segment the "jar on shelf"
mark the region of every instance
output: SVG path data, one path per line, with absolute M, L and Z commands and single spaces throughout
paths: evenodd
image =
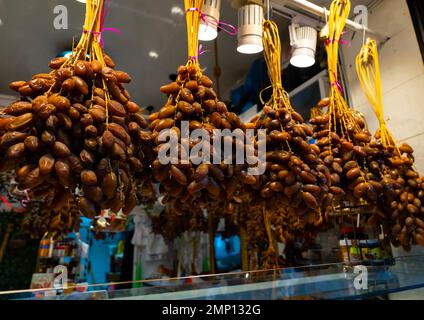
M 49 253 L 50 243 L 50 239 L 43 239 L 40 241 L 39 252 L 39 257 L 48 257 Z
M 371 240 L 361 240 L 360 242 L 360 246 L 362 255 L 362 259 L 365 261 L 374 261 L 381 260 L 384 258 L 382 248 L 379 240 L 375 239 Z
M 362 228 L 346 227 L 342 228 L 340 237 L 339 242 L 341 250 L 341 257 L 343 262 L 349 264 L 354 264 L 362 261 L 362 256 L 361 252 L 360 241 L 366 240 L 367 236 L 364 232 Z

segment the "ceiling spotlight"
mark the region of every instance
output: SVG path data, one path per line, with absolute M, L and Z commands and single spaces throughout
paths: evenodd
M 202 19 L 199 29 L 199 40 L 204 41 L 211 41 L 217 38 L 218 34 L 217 26 L 220 20 L 220 16 L 221 0 L 205 0 L 203 5 L 202 12 L 205 16 L 206 22 Z
M 177 6 L 173 6 L 171 9 L 171 13 L 174 15 L 184 15 L 184 11 L 181 7 Z
M 82 3 L 86 3 L 86 0 L 75 0 L 78 2 Z
M 315 57 L 317 42 L 317 37 L 318 33 L 316 29 L 312 27 L 308 26 L 301 26 L 298 24 L 292 24 L 289 26 L 290 42 L 291 47 L 292 45 L 293 51 L 292 56 L 290 62 L 293 66 L 301 68 L 305 68 L 313 66 L 315 63 Z
M 149 53 L 149 57 L 155 60 L 159 58 L 159 54 L 158 53 L 154 51 L 150 51 Z
M 263 7 L 259 5 L 253 4 L 248 4 L 238 9 L 238 46 L 237 51 L 244 54 L 253 54 L 258 53 L 263 51 L 262 34 L 262 24 L 264 17 Z

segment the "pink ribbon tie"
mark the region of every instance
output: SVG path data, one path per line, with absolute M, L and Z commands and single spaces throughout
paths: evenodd
M 341 37 L 339 40 L 333 39 L 328 39 L 325 41 L 325 45 L 328 46 L 328 45 L 337 41 L 340 45 L 347 45 L 347 47 L 350 47 L 351 44 L 350 44 L 349 40 L 343 40 Z M 346 32 L 347 31 L 343 31 L 341 36 L 343 37 L 343 36 Z
M 230 24 L 224 22 L 220 22 L 208 16 L 202 12 L 199 8 L 194 8 L 194 7 L 186 10 L 186 14 L 190 12 L 198 12 L 200 16 L 200 20 L 204 22 L 206 26 L 212 26 L 222 30 L 232 36 L 233 36 L 237 35 L 238 31 L 238 29 L 234 26 Z
M 115 28 L 106 28 L 104 27 L 106 18 L 109 14 L 111 2 L 111 0 L 108 0 L 108 2 L 101 16 L 101 21 L 99 42 L 103 48 L 104 46 L 104 42 L 102 33 L 105 31 L 107 31 L 118 34 L 121 34 L 121 31 Z
M 198 60 L 199 57 L 203 54 L 210 51 L 211 50 L 203 50 L 203 45 L 201 44 L 200 43 L 198 51 L 197 56 L 190 56 L 189 59 L 192 60 Z
M 336 80 L 335 81 L 332 85 L 336 87 L 339 91 L 341 93 L 343 93 L 343 89 L 340 83 Z
M 88 30 L 84 30 L 84 32 L 89 32 L 94 35 L 99 36 L 99 42 L 102 47 L 104 47 L 104 45 L 103 32 L 107 31 L 118 34 L 121 34 L 121 31 L 115 28 L 106 28 L 104 27 L 106 18 L 108 15 L 110 10 L 111 0 L 109 0 L 106 6 L 105 6 L 101 15 L 100 30 L 100 32 L 96 32 Z

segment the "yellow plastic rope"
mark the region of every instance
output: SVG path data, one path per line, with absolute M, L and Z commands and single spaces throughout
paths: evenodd
M 78 60 L 87 60 L 91 61 L 95 60 L 99 61 L 102 67 L 106 67 L 106 65 L 103 54 L 103 49 L 100 44 L 101 28 L 101 19 L 105 0 L 86 0 L 86 10 L 82 36 L 76 47 L 74 47 L 71 55 L 67 61 L 62 65 L 60 69 L 67 68 L 76 64 Z M 108 107 L 110 100 L 110 96 L 106 81 L 102 79 L 103 90 L 105 91 L 106 115 L 106 125 L 108 128 L 109 120 L 109 112 Z M 49 95 L 55 85 L 54 83 L 46 94 Z
M 272 87 L 273 93 L 270 100 L 265 104 L 272 107 L 275 109 L 284 108 L 289 112 L 293 111 L 288 94 L 284 89 L 282 85 L 281 60 L 281 44 L 278 27 L 275 22 L 266 19 L 263 23 L 263 34 L 264 56 L 266 62 L 271 83 L 271 86 L 264 89 L 260 93 L 260 98 L 263 104 L 262 93 Z
M 322 115 L 322 111 L 321 109 L 317 107 L 313 107 L 311 110 L 311 118 L 315 118 Z
M 379 128 L 381 137 L 381 141 L 384 147 L 394 147 L 397 151 L 397 143 L 388 129 L 384 116 L 382 97 L 382 89 L 378 56 L 378 51 L 376 42 L 369 37 L 366 42 L 361 49 L 361 50 L 356 59 L 356 68 L 358 76 L 362 89 L 368 100 L 379 122 Z
M 184 0 L 185 5 L 187 26 L 188 52 L 189 58 L 187 66 L 193 66 L 197 67 L 200 73 L 200 67 L 198 61 L 199 49 L 199 43 L 198 36 L 200 24 L 201 12 L 203 7 L 204 1 L 202 0 Z
M 103 58 L 102 49 L 99 42 L 100 37 L 101 19 L 104 4 L 104 0 L 87 0 L 86 5 L 86 14 L 85 21 L 83 29 L 83 33 L 79 42 L 76 48 L 68 61 L 75 63 L 80 59 L 87 59 L 86 56 L 88 54 L 90 60 L 99 60 L 103 66 L 107 66 L 106 65 Z
M 341 91 L 341 86 L 338 80 L 338 64 L 339 46 L 344 30 L 345 25 L 350 13 L 351 5 L 350 0 L 334 0 L 331 5 L 328 20 L 328 29 L 326 28 L 321 32 L 321 36 L 325 38 L 328 61 L 328 66 L 331 89 L 330 92 L 330 104 L 328 108 L 330 131 L 330 136 L 332 131 L 336 132 L 339 127 L 342 137 L 352 141 L 351 135 L 360 131 L 360 129 L 351 110 L 347 105 Z M 353 129 L 353 132 L 348 130 L 348 128 Z

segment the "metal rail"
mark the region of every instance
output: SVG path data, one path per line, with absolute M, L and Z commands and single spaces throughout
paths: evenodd
M 271 0 L 272 6 L 278 10 L 284 11 L 285 6 L 288 5 L 304 10 L 307 12 L 323 18 L 329 15 L 329 11 L 325 7 L 321 7 L 310 2 L 305 0 Z M 351 20 L 347 20 L 346 25 L 349 29 L 357 31 L 364 32 L 373 36 L 380 42 L 383 43 L 387 42 L 391 38 L 386 35 L 382 34 L 362 25 Z

